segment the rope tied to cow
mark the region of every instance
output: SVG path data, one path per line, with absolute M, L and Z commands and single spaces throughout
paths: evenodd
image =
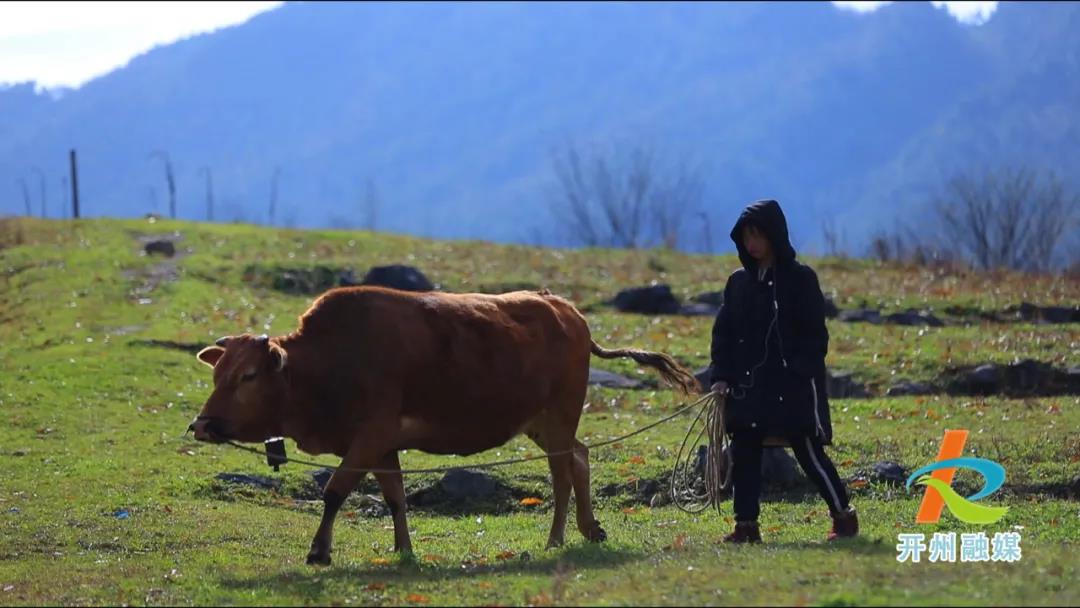
M 673 501 L 680 509 L 693 513 L 699 512 L 710 505 L 719 507 L 721 491 L 730 485 L 728 440 L 723 424 L 724 397 L 716 393 L 708 393 L 694 402 L 683 405 L 671 414 L 632 432 L 600 442 L 585 445 L 585 449 L 590 450 L 618 443 L 669 422 L 696 407 L 701 407 L 682 442 L 671 476 L 671 493 Z M 384 474 L 418 474 L 443 473 L 460 469 L 489 469 L 532 461 L 582 451 L 582 447 L 559 451 L 475 464 L 422 468 L 400 469 L 360 468 L 331 465 L 279 455 L 272 457 L 277 464 L 292 463 L 305 466 L 361 473 Z M 684 454 L 693 453 L 707 429 L 710 442 L 705 471 L 704 494 L 692 489 L 676 490 L 677 477 L 685 479 L 691 475 L 692 458 L 684 458 Z M 261 450 L 227 439 L 224 443 L 241 450 L 261 455 Z M 706 423 L 690 446 L 690 452 L 686 452 L 687 440 L 704 416 Z

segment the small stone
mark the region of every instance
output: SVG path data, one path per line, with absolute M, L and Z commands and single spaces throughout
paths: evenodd
M 872 471 L 873 473 L 872 478 L 876 481 L 899 485 L 905 484 L 906 478 L 906 472 L 904 468 L 896 462 L 888 461 L 881 461 L 873 465 Z

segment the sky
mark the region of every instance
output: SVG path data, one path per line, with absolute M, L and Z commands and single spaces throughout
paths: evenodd
M 36 81 L 39 88 L 75 87 L 124 65 L 134 57 L 159 45 L 167 44 L 192 35 L 244 22 L 255 14 L 280 6 L 280 2 L 42 2 L 0 1 L 0 83 Z M 934 5 L 947 10 L 962 22 L 978 24 L 986 21 L 995 10 L 997 2 L 935 2 Z M 833 2 L 843 9 L 864 12 L 876 10 L 889 2 Z

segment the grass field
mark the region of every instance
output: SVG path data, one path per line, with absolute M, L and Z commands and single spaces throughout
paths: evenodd
M 405 559 L 393 554 L 391 518 L 370 516 L 372 482 L 353 495 L 337 522 L 333 566 L 313 568 L 303 562 L 321 512 L 306 468 L 291 464 L 273 474 L 257 456 L 223 446 L 201 444 L 182 434 L 210 390 L 210 372 L 185 350 L 234 332 L 288 333 L 313 297 L 272 290 L 265 278 L 275 269 L 354 268 L 360 276 L 372 264 L 415 264 L 444 289 L 459 291 L 547 287 L 581 305 L 600 344 L 662 349 L 692 368 L 706 365 L 711 318 L 638 316 L 615 313 L 601 303 L 624 287 L 667 281 L 681 297 L 719 289 L 738 262 L 733 256 L 690 256 L 664 251 L 556 251 L 468 242 L 443 242 L 364 232 L 278 230 L 246 226 L 136 220 L 35 221 L 0 220 L 0 548 L 0 604 L 388 604 L 392 605 L 495 604 L 1080 604 L 1080 506 L 1075 493 L 1080 470 L 1080 399 L 1078 395 L 1025 399 L 938 396 L 832 400 L 837 442 L 830 450 L 860 512 L 861 538 L 833 545 L 823 541 L 829 522 L 824 503 L 809 491 L 770 492 L 762 508 L 763 546 L 729 547 L 716 542 L 731 528 L 730 501 L 720 511 L 689 515 L 670 505 L 651 507 L 631 491 L 599 492 L 601 488 L 633 488 L 667 476 L 689 420 L 680 420 L 592 454 L 593 496 L 610 541 L 590 546 L 568 525 L 566 547 L 544 551 L 551 515 L 546 463 L 536 461 L 493 473 L 516 494 L 486 503 L 416 508 L 409 511 L 415 554 Z M 898 378 L 931 379 L 947 367 L 1028 357 L 1066 367 L 1080 363 L 1080 329 L 1075 325 L 996 323 L 926 328 L 828 322 L 832 338 L 828 363 L 879 389 Z M 1007 274 L 969 274 L 838 259 L 811 259 L 825 291 L 841 306 L 942 309 L 953 304 L 993 311 L 1025 301 L 1043 305 L 1080 303 L 1080 281 Z M 945 428 L 970 428 L 966 452 L 999 461 L 1009 470 L 1005 488 L 982 503 L 1011 507 L 1006 519 L 985 528 L 960 524 L 946 513 L 936 526 L 913 523 L 921 494 L 863 479 L 874 462 L 893 459 L 911 470 L 933 461 Z M 1021 531 L 1023 558 L 1017 563 L 897 563 L 898 532 Z M 591 389 L 579 436 L 590 443 L 637 429 L 678 407 L 683 399 L 669 390 Z M 537 452 L 530 442 L 521 439 L 470 459 L 403 453 L 404 467 L 456 465 Z M 140 237 L 177 233 L 180 255 L 170 261 L 141 255 Z M 278 490 L 229 485 L 214 478 L 224 472 L 265 475 L 282 481 Z M 594 361 L 600 367 L 641 378 L 653 377 L 627 362 Z M 407 492 L 433 485 L 438 475 L 407 476 Z M 975 491 L 978 477 L 961 471 L 955 487 Z M 538 497 L 540 505 L 524 506 L 518 496 Z

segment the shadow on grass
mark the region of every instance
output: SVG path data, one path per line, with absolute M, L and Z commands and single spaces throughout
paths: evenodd
M 877 539 L 860 536 L 855 538 L 835 540 L 830 542 L 823 539 L 792 542 L 775 542 L 771 543 L 767 541 L 760 546 L 776 549 L 814 549 L 848 553 L 852 555 L 880 555 L 887 554 L 896 556 L 896 546 L 879 538 Z
M 516 555 L 504 560 L 474 562 L 447 560 L 433 563 L 414 556 L 392 556 L 386 565 L 349 563 L 327 567 L 305 566 L 290 570 L 244 577 L 223 576 L 219 581 L 225 589 L 269 591 L 296 596 L 319 595 L 326 586 L 341 583 L 356 583 L 375 579 L 387 585 L 407 587 L 410 583 L 438 580 L 463 579 L 478 576 L 516 574 L 550 574 L 557 571 L 617 568 L 625 564 L 648 558 L 647 552 L 604 544 L 577 544 L 560 549 L 543 551 L 528 560 Z M 347 554 L 336 559 L 347 560 Z
M 127 344 L 131 347 L 154 347 L 170 349 L 195 354 L 207 346 L 209 344 L 203 343 L 194 343 L 178 342 L 169 340 L 147 339 L 133 340 Z

